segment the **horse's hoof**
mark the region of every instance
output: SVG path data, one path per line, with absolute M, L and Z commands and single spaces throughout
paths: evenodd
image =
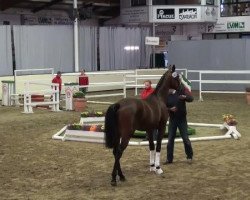
M 117 182 L 113 180 L 111 182 L 111 186 L 117 186 Z
M 157 167 L 155 172 L 158 176 L 159 175 L 163 173 L 163 170 L 160 168 L 157 169 Z
M 120 176 L 120 181 L 125 182 L 126 180 L 125 176 Z
M 156 172 L 156 167 L 155 166 L 151 166 L 150 168 L 150 172 Z

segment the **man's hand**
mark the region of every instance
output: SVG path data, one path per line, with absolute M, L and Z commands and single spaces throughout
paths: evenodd
M 170 111 L 175 112 L 177 111 L 177 107 L 174 106 L 174 107 L 169 108 Z
M 179 99 L 183 100 L 186 99 L 186 95 L 181 95 L 180 94 Z
M 169 94 L 175 94 L 176 90 L 174 89 L 169 89 Z

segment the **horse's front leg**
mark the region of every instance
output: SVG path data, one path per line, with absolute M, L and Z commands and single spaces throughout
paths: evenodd
M 153 131 L 151 131 L 147 132 L 147 133 L 149 141 L 150 157 L 150 171 L 154 171 L 154 172 L 156 171 L 155 162 L 155 147 L 153 139 Z
M 155 157 L 155 161 L 156 173 L 158 174 L 162 174 L 163 172 L 163 171 L 160 166 L 160 159 L 161 145 L 162 141 L 166 128 L 166 122 L 164 122 L 160 124 L 162 125 L 160 126 L 159 126 L 157 138 L 156 152 Z

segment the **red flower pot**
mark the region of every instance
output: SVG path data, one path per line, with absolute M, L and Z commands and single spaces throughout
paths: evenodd
M 74 110 L 78 112 L 83 112 L 85 110 L 87 102 L 86 99 L 82 98 L 73 98 L 73 100 Z

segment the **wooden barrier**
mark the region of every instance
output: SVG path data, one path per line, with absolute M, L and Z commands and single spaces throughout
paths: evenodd
M 33 107 L 35 107 L 39 105 L 42 106 L 51 106 L 51 110 L 57 112 L 55 111 L 59 111 L 59 85 L 56 83 L 45 83 L 37 82 L 31 81 L 33 82 L 27 82 L 25 83 L 24 102 L 24 112 L 22 113 L 33 113 Z M 47 86 L 47 90 L 31 91 L 30 89 L 30 85 L 38 85 Z M 44 96 L 47 95 L 51 95 L 51 98 L 48 99 L 48 101 L 44 101 Z

